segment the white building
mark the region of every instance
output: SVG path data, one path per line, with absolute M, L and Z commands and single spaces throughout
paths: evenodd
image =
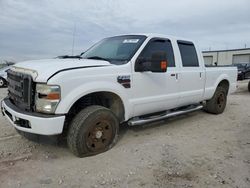
M 210 65 L 215 65 L 216 62 L 219 65 L 228 65 L 240 63 L 250 63 L 250 48 L 245 48 L 243 49 L 235 49 L 227 50 L 209 51 L 203 51 L 203 55 L 205 63 L 205 64 Z

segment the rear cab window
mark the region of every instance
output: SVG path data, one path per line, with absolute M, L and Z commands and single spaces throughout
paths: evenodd
M 199 63 L 197 53 L 195 47 L 193 43 L 188 41 L 181 41 L 179 40 L 177 41 L 180 52 L 181 57 L 182 61 L 182 66 L 185 67 L 199 67 Z

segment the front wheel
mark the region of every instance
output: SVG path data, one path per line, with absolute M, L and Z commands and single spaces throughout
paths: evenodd
M 215 114 L 219 114 L 223 113 L 224 110 L 226 106 L 227 100 L 227 93 L 225 88 L 223 87 L 218 86 L 212 98 L 206 102 L 205 111 L 209 113 Z
M 108 150 L 116 143 L 118 135 L 119 127 L 119 122 L 117 118 L 112 111 L 104 107 L 94 105 L 96 106 L 91 106 L 87 107 L 78 113 L 72 121 L 69 126 L 67 138 L 67 142 L 70 149 L 76 156 L 81 157 L 93 155 L 98 154 L 104 152 Z
M 4 87 L 6 82 L 5 81 L 3 78 L 0 78 L 0 88 Z

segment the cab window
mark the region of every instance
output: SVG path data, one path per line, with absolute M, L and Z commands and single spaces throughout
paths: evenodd
M 168 68 L 169 67 L 175 67 L 174 55 L 172 45 L 170 40 L 164 39 L 154 39 L 148 42 L 150 43 L 147 44 L 142 52 L 139 57 L 144 59 L 149 60 L 151 59 L 153 53 L 159 51 L 165 51 L 167 55 Z
M 181 56 L 182 62 L 183 67 L 199 67 L 199 63 L 195 47 L 193 43 L 186 41 L 178 41 L 178 44 Z

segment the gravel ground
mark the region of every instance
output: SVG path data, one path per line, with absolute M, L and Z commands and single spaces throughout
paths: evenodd
M 227 107 L 224 113 L 220 115 L 213 115 L 200 111 L 192 113 L 149 125 L 134 127 L 125 127 L 121 128 L 120 140 L 116 146 L 109 151 L 99 155 L 86 158 L 77 158 L 70 153 L 66 146 L 65 142 L 59 142 L 57 137 L 32 136 L 32 142 L 17 134 L 13 127 L 10 126 L 4 118 L 0 115 L 0 187 L 23 187 L 27 188 L 44 187 L 82 187 L 86 188 L 91 187 L 134 187 L 143 187 L 147 188 L 158 187 L 170 188 L 179 187 L 199 187 L 228 188 L 250 188 L 250 94 L 247 90 L 247 81 L 238 83 L 239 87 L 236 93 L 228 97 Z M 6 95 L 6 89 L 0 89 L 0 100 Z

